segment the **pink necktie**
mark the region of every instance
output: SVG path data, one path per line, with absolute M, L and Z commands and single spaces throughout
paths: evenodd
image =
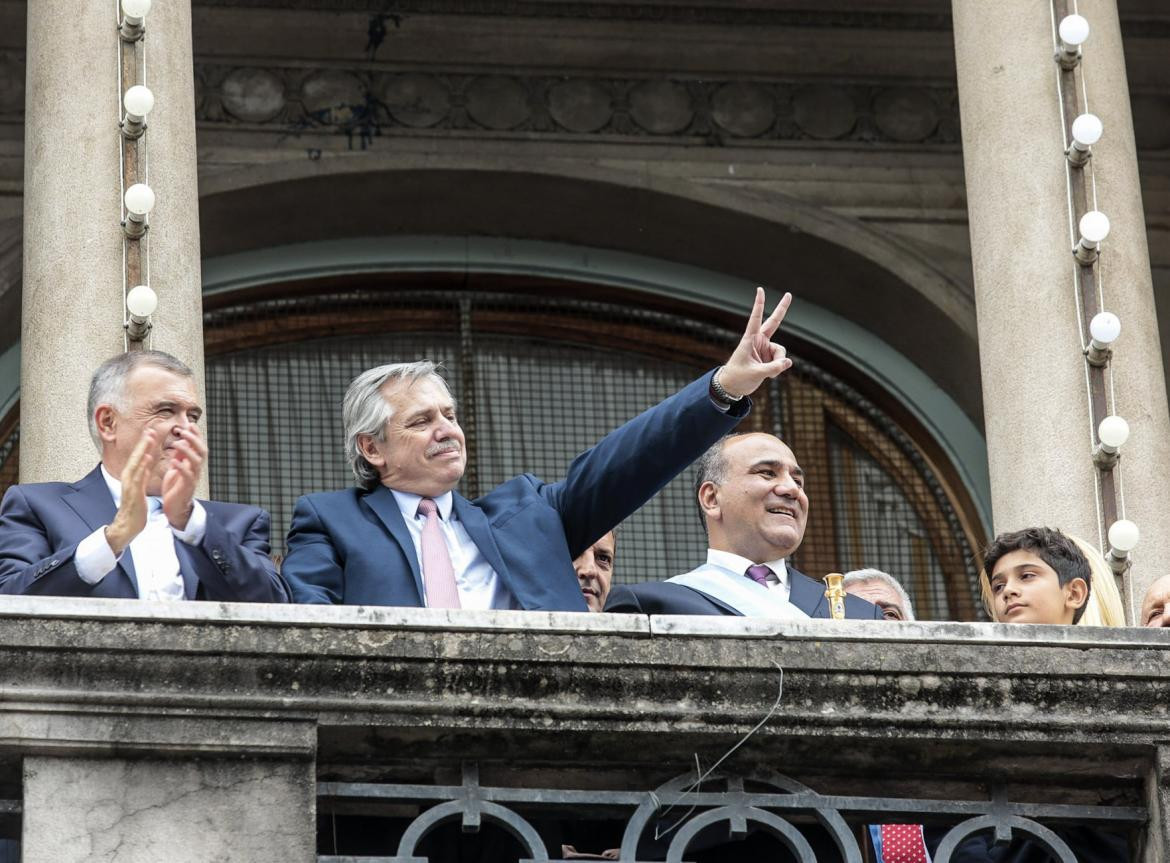
M 460 608 L 461 604 L 456 584 L 453 566 L 442 530 L 436 504 L 432 499 L 424 498 L 420 501 L 418 511 L 426 517 L 421 536 L 422 569 L 427 608 Z
M 921 824 L 882 824 L 881 828 L 882 850 L 882 863 L 929 863 Z

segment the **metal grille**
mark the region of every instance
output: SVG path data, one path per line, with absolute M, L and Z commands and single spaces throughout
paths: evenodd
M 1073 805 L 1045 800 L 1009 801 L 1004 787 L 993 788 L 990 800 L 967 800 L 823 795 L 780 773 L 707 776 L 700 785 L 693 775 L 679 776 L 651 791 L 512 787 L 486 787 L 480 784 L 477 764 L 464 764 L 462 785 L 442 786 L 319 782 L 318 863 L 416 863 L 453 859 L 426 841 L 446 825 L 462 827 L 462 833 L 478 833 L 483 825 L 497 824 L 515 839 L 510 848 L 484 844 L 482 856 L 461 858 L 500 861 L 558 861 L 558 848 L 548 848 L 550 835 L 584 837 L 588 853 L 612 847 L 626 863 L 691 860 L 712 861 L 757 859 L 857 863 L 869 858 L 868 824 L 924 824 L 933 836 L 936 863 L 949 863 L 963 842 L 979 836 L 1032 845 L 1029 859 L 1041 859 L 1045 851 L 1055 863 L 1077 863 L 1072 846 L 1091 829 L 1099 846 L 1109 851 L 1099 859 L 1128 860 L 1129 835 L 1149 820 L 1143 807 Z M 379 807 L 399 815 L 399 819 L 346 824 L 341 830 L 335 812 L 360 801 L 370 812 Z M 772 843 L 735 848 L 733 841 L 755 838 L 752 834 L 772 836 Z M 400 819 L 410 802 L 420 804 L 414 819 Z M 625 824 L 612 822 L 616 812 L 626 815 Z M 987 849 L 979 843 L 967 855 Z
M 301 494 L 353 484 L 342 456 L 341 397 L 351 378 L 371 365 L 426 357 L 442 363 L 468 438 L 469 465 L 460 491 L 471 497 L 523 471 L 551 481 L 562 476 L 573 457 L 628 418 L 672 393 L 729 354 L 740 333 L 705 321 L 618 304 L 527 294 L 363 288 L 313 296 L 239 303 L 206 312 L 210 480 L 216 498 L 256 503 L 273 513 L 273 549 L 281 554 L 294 501 Z M 798 357 L 794 370 L 756 396 L 756 409 L 743 426 L 777 432 L 789 442 L 808 475 L 810 527 L 793 563 L 813 577 L 866 565 L 884 568 L 907 585 L 921 618 L 968 619 L 976 616 L 974 556 L 945 490 L 904 431 L 842 381 Z M 617 548 L 616 581 L 659 580 L 690 569 L 704 560 L 706 541 L 692 496 L 693 469 L 689 469 L 625 524 Z

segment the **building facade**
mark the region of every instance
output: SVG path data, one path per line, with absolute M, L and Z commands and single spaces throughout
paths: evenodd
M 536 0 L 156 0 L 140 40 L 121 39 L 117 4 L 0 0 L 0 482 L 76 479 L 95 459 L 81 420 L 89 372 L 102 358 L 140 344 L 174 352 L 197 369 L 208 410 L 211 494 L 269 508 L 277 546 L 298 494 L 348 485 L 340 444 L 339 395 L 356 371 L 378 362 L 427 356 L 443 361 L 469 436 L 468 495 L 524 469 L 552 478 L 597 437 L 719 361 L 736 338 L 756 284 L 797 296 L 783 333 L 797 366 L 757 396 L 750 424 L 788 439 L 809 475 L 810 528 L 796 563 L 810 575 L 874 565 L 898 575 L 928 619 L 978 621 L 977 550 L 996 532 L 1042 522 L 1077 533 L 1107 553 L 1114 522 L 1134 521 L 1142 537 L 1117 575 L 1131 621 L 1145 586 L 1170 567 L 1170 434 L 1162 344 L 1170 330 L 1170 105 L 1164 59 L 1170 46 L 1170 13 L 1154 0 L 1058 0 L 1025 8 L 1009 0 L 625 2 Z M 685 475 L 635 517 L 623 533 L 619 580 L 658 578 L 691 568 L 704 548 Z M 1087 362 L 1091 318 L 1100 311 L 1117 313 L 1123 328 L 1103 366 Z M 1069 162 L 1072 121 L 1085 112 L 1099 116 L 1105 130 L 1085 166 Z M 1131 429 L 1117 464 L 1094 458 L 1100 419 L 1118 414 Z M 126 295 L 146 283 L 159 299 L 143 340 L 130 340 Z M 142 137 L 127 137 L 122 94 L 140 83 L 156 96 Z M 1091 25 L 1079 55 L 1062 66 L 1059 22 L 1075 11 Z M 1080 217 L 1093 210 L 1110 217 L 1110 235 L 1077 259 Z M 140 237 L 122 194 L 139 181 L 157 198 Z

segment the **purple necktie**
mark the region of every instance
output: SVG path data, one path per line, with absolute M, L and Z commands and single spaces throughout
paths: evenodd
M 744 575 L 764 587 L 768 587 L 768 577 L 774 575 L 773 571 L 767 565 L 757 564 L 747 568 Z
M 418 512 L 426 517 L 421 534 L 422 573 L 426 595 L 426 606 L 432 608 L 461 608 L 452 562 L 439 524 L 441 519 L 435 501 L 426 497 L 420 501 Z

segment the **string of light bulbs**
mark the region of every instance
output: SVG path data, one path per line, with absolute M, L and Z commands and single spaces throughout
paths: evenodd
M 1111 224 L 1106 214 L 1097 209 L 1095 177 L 1092 164 L 1093 148 L 1105 132 L 1100 118 L 1088 111 L 1087 89 L 1084 85 L 1084 45 L 1092 31 L 1088 20 L 1077 13 L 1074 0 L 1072 12 L 1059 18 L 1055 36 L 1055 58 L 1058 65 L 1057 86 L 1061 105 L 1072 247 L 1074 282 L 1081 333 L 1088 319 L 1088 339 L 1083 348 L 1089 403 L 1091 456 L 1097 469 L 1096 491 L 1098 516 L 1108 542 L 1107 559 L 1115 573 L 1122 576 L 1131 566 L 1131 553 L 1141 537 L 1137 524 L 1125 518 L 1120 465 L 1121 449 L 1129 439 L 1129 423 L 1116 412 L 1116 400 L 1112 385 L 1113 348 L 1122 331 L 1119 316 L 1104 309 L 1104 268 L 1101 258 L 1102 244 L 1110 234 Z M 1055 22 L 1061 0 L 1053 0 L 1052 13 Z M 1081 81 L 1078 100 L 1077 75 Z
M 121 225 L 123 233 L 123 324 L 125 349 L 142 346 L 149 339 L 159 299 L 150 284 L 149 243 L 150 214 L 156 203 L 156 195 L 149 185 L 147 137 L 147 118 L 155 106 L 155 96 L 146 85 L 146 17 L 152 5 L 151 0 L 115 0 L 118 37 L 119 151 L 121 202 Z

